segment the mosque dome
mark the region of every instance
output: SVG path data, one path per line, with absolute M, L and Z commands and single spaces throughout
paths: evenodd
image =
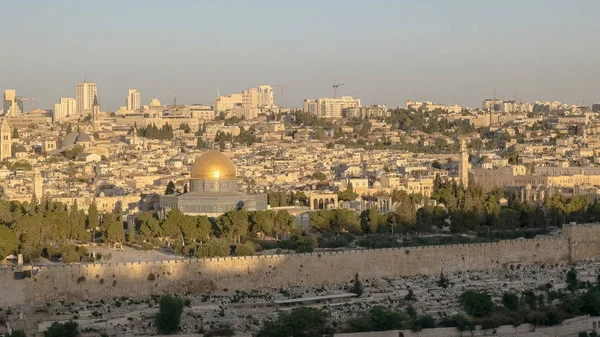
M 150 101 L 150 106 L 154 107 L 161 106 L 161 102 L 155 97 Z
M 88 134 L 76 132 L 72 132 L 64 137 L 62 141 L 62 148 L 66 147 L 80 143 L 85 142 L 91 142 L 91 138 Z
M 224 154 L 216 150 L 211 150 L 204 153 L 197 157 L 190 171 L 190 179 L 215 180 L 236 180 L 236 168 L 232 161 Z

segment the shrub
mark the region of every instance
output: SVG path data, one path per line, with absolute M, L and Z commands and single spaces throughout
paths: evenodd
M 76 337 L 79 335 L 78 326 L 77 322 L 70 321 L 63 323 L 54 322 L 44 333 L 44 337 Z
M 460 315 L 457 315 L 453 317 L 454 322 L 458 330 L 462 332 L 463 331 L 472 331 L 475 329 L 475 325 L 473 321 L 465 317 Z
M 157 278 L 156 277 L 154 273 L 149 273 L 147 277 L 147 280 L 149 281 L 153 281 Z
M 300 238 L 297 242 L 298 246 L 297 245 L 296 251 L 299 253 L 304 253 L 313 252 L 314 248 L 318 248 L 318 242 L 315 236 L 310 235 L 308 236 L 304 236 Z
M 235 335 L 235 331 L 229 326 L 222 326 L 217 329 L 214 329 L 210 330 L 204 334 L 204 337 L 228 337 L 233 336 Z
M 81 283 L 86 281 L 86 280 L 85 276 L 81 276 L 77 279 L 77 283 Z
M 156 318 L 156 325 L 159 331 L 164 334 L 172 334 L 178 331 L 183 310 L 184 305 L 181 299 L 169 296 L 162 296 L 160 299 L 159 312 Z
M 243 244 L 240 244 L 236 245 L 236 255 L 239 256 L 249 256 L 254 255 L 255 251 L 255 246 L 251 243 L 247 243 Z
M 356 294 L 358 298 L 359 297 L 363 294 L 363 286 L 361 281 L 360 281 L 358 273 L 357 272 L 354 276 L 354 278 L 352 281 L 352 285 L 349 290 L 350 292 Z
M 581 331 L 578 333 L 578 337 L 589 337 L 589 334 L 585 331 Z
M 428 315 L 423 315 L 425 316 L 420 316 L 418 319 L 413 322 L 413 330 L 415 331 L 419 331 L 425 329 L 431 329 L 436 327 L 436 323 L 434 318 L 432 316 Z

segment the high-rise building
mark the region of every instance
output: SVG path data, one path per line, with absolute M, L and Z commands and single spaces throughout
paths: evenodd
M 16 90 L 5 90 L 4 97 L 4 105 L 3 103 L 4 114 L 7 116 L 15 116 L 23 111 L 23 102 L 22 98 L 16 96 Z
M 76 100 L 73 98 L 61 98 L 59 103 L 55 104 L 54 106 L 53 121 L 59 121 L 67 117 L 72 116 L 76 114 Z
M 141 99 L 140 93 L 135 89 L 129 89 L 128 91 L 128 95 L 126 99 L 126 102 L 127 110 L 131 111 L 132 110 L 136 110 L 140 108 L 141 106 L 141 102 L 140 97 Z
M 97 87 L 95 83 L 91 82 L 85 82 L 77 84 L 76 89 L 76 113 L 79 115 L 88 115 L 92 113 L 93 107 L 93 103 L 94 99 L 97 95 Z
M 274 105 L 274 96 L 272 87 L 267 85 L 262 85 L 258 87 L 259 99 L 259 106 L 264 107 L 270 107 Z
M 361 107 L 360 99 L 355 99 L 349 96 L 344 96 L 340 98 L 320 98 L 316 100 L 312 100 L 308 99 L 304 101 L 304 111 L 315 115 L 320 117 L 331 118 L 338 118 L 342 117 L 342 110 L 349 108 Z
M 225 96 L 220 96 L 215 99 L 214 104 L 214 108 L 216 113 L 234 110 L 235 108 L 254 109 L 261 107 L 273 106 L 274 102 L 273 90 L 272 90 L 271 86 L 263 85 L 258 88 L 252 88 L 245 90 L 240 94 L 232 94 Z

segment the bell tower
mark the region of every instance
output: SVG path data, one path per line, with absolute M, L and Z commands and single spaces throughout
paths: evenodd
M 97 95 L 95 95 L 92 107 L 92 116 L 93 130 L 95 133 L 98 129 L 98 120 L 100 111 L 100 107 L 97 99 Z
M 11 129 L 6 118 L 4 118 L 0 125 L 0 160 L 3 160 L 12 156 L 11 149 L 12 143 L 11 138 L 12 134 Z

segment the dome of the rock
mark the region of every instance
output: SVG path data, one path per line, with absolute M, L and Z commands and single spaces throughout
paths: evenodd
M 190 171 L 190 179 L 215 180 L 236 180 L 236 168 L 232 161 L 224 154 L 216 150 L 211 150 L 197 157 Z

